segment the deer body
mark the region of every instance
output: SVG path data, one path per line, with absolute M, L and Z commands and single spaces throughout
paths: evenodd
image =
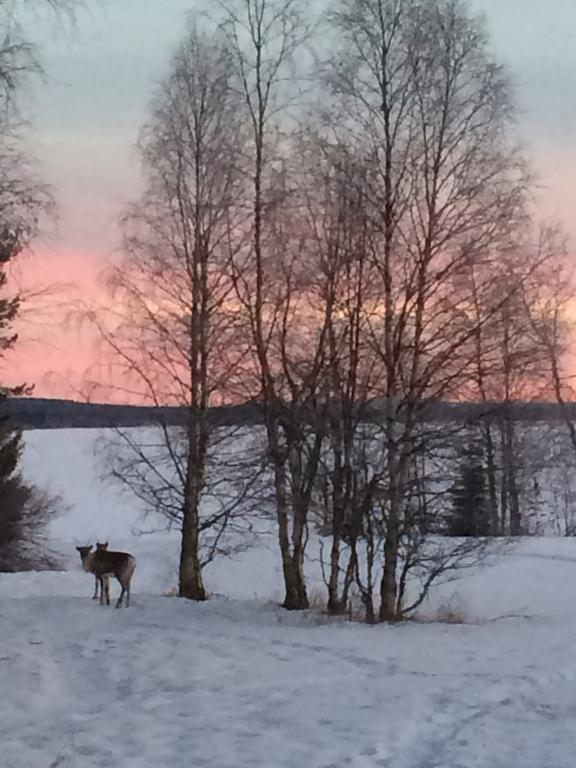
M 116 608 L 120 607 L 122 600 L 126 595 L 126 606 L 129 606 L 131 580 L 136 564 L 135 558 L 130 553 L 110 551 L 103 546 L 92 552 L 92 546 L 78 547 L 84 571 L 94 574 L 100 586 L 100 603 L 110 605 L 109 586 L 109 576 L 115 576 L 121 586 L 121 593 L 116 604 Z
M 108 582 L 108 578 L 107 576 L 100 578 L 95 575 L 95 591 L 92 599 L 98 599 L 99 586 L 100 588 L 100 601 L 102 605 L 102 599 L 104 581 Z M 108 550 L 108 542 L 102 543 L 96 542 L 96 552 Z

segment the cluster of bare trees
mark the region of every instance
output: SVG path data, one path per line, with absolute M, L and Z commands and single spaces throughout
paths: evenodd
M 176 403 L 187 406 L 189 418 L 185 431 L 161 429 L 160 454 L 135 439 L 119 477 L 146 496 L 147 503 L 166 512 L 166 492 L 182 534 L 180 594 L 203 599 L 202 565 L 208 536 L 219 537 L 242 499 L 256 486 L 276 521 L 285 587 L 285 608 L 300 609 L 309 606 L 303 560 L 311 524 L 321 528 L 329 611 L 344 612 L 353 592 L 361 597 L 367 620 L 396 620 L 419 604 L 432 580 L 447 569 L 470 562 L 484 542 L 445 542 L 439 535 L 445 498 L 441 467 L 451 448 L 453 427 L 429 414 L 435 402 L 470 398 L 499 407 L 498 418 L 479 425 L 488 475 L 491 533 L 520 533 L 514 422 L 507 405 L 550 388 L 561 403 L 566 391 L 560 364 L 568 286 L 560 240 L 552 231 L 534 237 L 529 212 L 530 177 L 515 138 L 513 97 L 506 72 L 492 57 L 483 25 L 462 0 L 335 0 L 321 19 L 312 19 L 302 0 L 241 0 L 220 3 L 210 17 L 193 22 L 156 97 L 140 143 L 146 186 L 142 199 L 126 212 L 124 257 L 107 275 L 117 300 L 113 319 L 100 324 L 122 370 L 122 385 L 157 404 Z M 209 418 L 212 403 L 256 400 L 261 414 L 261 451 L 216 429 Z M 221 440 L 235 441 L 248 458 L 240 471 L 214 475 L 209 453 Z M 205 496 L 229 495 L 217 514 Z M 414 593 L 410 573 L 418 573 L 421 587 Z
M 494 535 L 508 534 L 517 535 L 527 531 L 522 512 L 522 495 L 526 496 L 528 477 L 534 478 L 543 452 L 522 427 L 523 418 L 518 418 L 517 402 L 540 399 L 556 401 L 567 435 L 572 439 L 573 425 L 564 403 L 570 389 L 563 367 L 567 349 L 569 327 L 567 310 L 572 284 L 565 244 L 559 230 L 547 228 L 533 234 L 527 221 L 521 234 L 517 235 L 502 254 L 502 262 L 492 292 L 481 301 L 476 294 L 476 276 L 472 274 L 473 321 L 478 326 L 473 339 L 473 372 L 467 384 L 468 397 L 485 405 L 484 413 L 475 425 L 475 440 L 484 458 L 488 493 L 488 532 Z M 510 297 L 493 311 L 503 291 L 511 291 Z

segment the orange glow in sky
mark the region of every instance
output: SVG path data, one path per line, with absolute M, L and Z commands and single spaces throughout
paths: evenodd
M 17 346 L 0 361 L 2 381 L 9 385 L 25 383 L 34 384 L 34 395 L 41 397 L 83 397 L 83 384 L 84 374 L 95 360 L 95 334 L 86 325 L 80 326 L 76 315 L 80 302 L 102 300 L 103 295 L 96 279 L 103 259 L 100 254 L 78 254 L 55 249 L 40 250 L 25 258 L 11 284 L 14 289 L 18 289 L 24 297 L 20 319 L 16 327 L 19 337 Z
M 171 50 L 180 39 L 191 0 L 170 0 L 170 4 L 147 0 L 124 0 L 79 12 L 76 26 L 67 30 L 34 19 L 31 33 L 42 53 L 48 81 L 37 84 L 30 95 L 33 145 L 42 177 L 51 184 L 60 210 L 58 234 L 36 246 L 36 254 L 21 263 L 21 281 L 26 290 L 59 284 L 57 292 L 25 306 L 26 312 L 19 326 L 20 340 L 16 350 L 0 360 L 0 380 L 11 383 L 34 382 L 36 396 L 82 397 L 84 372 L 95 360 L 95 332 L 65 320 L 76 302 L 94 303 L 104 298 L 96 278 L 105 261 L 121 242 L 117 221 L 124 204 L 138 196 L 139 175 L 135 145 L 154 87 L 166 69 Z M 508 65 L 517 86 L 520 131 L 538 177 L 539 206 L 543 217 L 562 221 L 574 246 L 576 242 L 576 218 L 572 212 L 576 198 L 576 150 L 573 138 L 576 104 L 572 97 L 576 52 L 572 36 L 575 20 L 573 0 L 556 0 L 551 5 L 527 0 L 472 0 L 473 8 L 485 13 L 494 51 Z M 554 40 L 554 46 L 542 46 L 542 39 Z

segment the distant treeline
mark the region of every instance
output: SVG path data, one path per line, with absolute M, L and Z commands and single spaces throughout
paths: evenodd
M 185 426 L 190 415 L 185 407 L 162 407 L 75 402 L 70 400 L 39 398 L 15 398 L 7 402 L 7 411 L 16 425 L 25 429 L 131 427 L 151 425 L 160 423 L 170 426 Z M 522 421 L 555 421 L 565 418 L 576 419 L 576 403 L 566 404 L 564 413 L 557 403 L 542 402 L 484 403 L 429 401 L 421 405 L 421 418 L 425 421 L 471 422 L 481 420 L 497 420 L 504 417 Z M 241 425 L 256 424 L 262 421 L 261 406 L 253 401 L 244 404 L 213 407 L 210 412 L 213 423 L 223 425 Z M 388 408 L 386 402 L 375 401 L 364 408 L 363 421 L 379 421 L 385 419 Z
M 169 426 L 186 425 L 188 416 L 187 410 L 182 407 L 161 407 L 92 403 L 85 403 L 67 400 L 38 398 L 19 398 L 8 401 L 6 410 L 16 425 L 24 429 L 134 427 L 162 423 Z M 258 422 L 258 409 L 256 405 L 248 403 L 236 406 L 215 407 L 210 411 L 215 423 L 224 425 L 229 424 L 240 425 Z

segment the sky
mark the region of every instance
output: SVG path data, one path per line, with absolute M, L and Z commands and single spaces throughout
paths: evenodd
M 74 25 L 55 21 L 54 17 L 37 16 L 24 20 L 29 36 L 37 42 L 48 77 L 29 90 L 28 105 L 31 121 L 30 144 L 42 176 L 51 184 L 60 209 L 57 227 L 47 228 L 32 254 L 21 266 L 20 280 L 28 287 L 49 284 L 72 284 L 75 296 L 89 298 L 98 294 L 97 275 L 105 260 L 118 249 L 120 238 L 117 222 L 124 203 L 138 196 L 140 180 L 135 144 L 155 85 L 166 71 L 171 52 L 184 33 L 186 17 L 196 6 L 189 0 L 87 0 Z M 539 180 L 539 205 L 543 217 L 562 221 L 572 242 L 576 244 L 576 220 L 572 213 L 576 200 L 576 2 L 572 0 L 472 0 L 472 8 L 485 14 L 494 52 L 508 67 L 516 85 L 520 132 Z M 34 382 L 36 396 L 84 396 L 83 373 L 93 356 L 93 338 L 75 323 L 62 324 L 57 318 L 65 314 L 50 307 L 31 314 L 21 332 L 19 348 L 3 363 L 2 380 Z M 64 297 L 56 292 L 51 302 Z

